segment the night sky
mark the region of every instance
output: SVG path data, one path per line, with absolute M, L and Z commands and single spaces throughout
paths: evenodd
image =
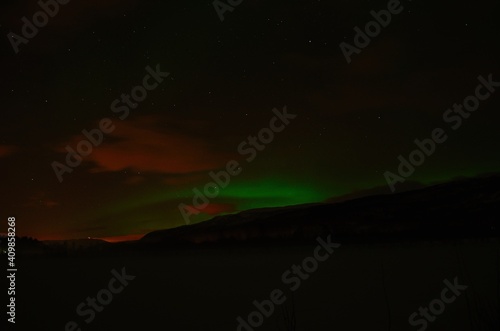
M 36 1 L 8 1 L 1 2 L 1 89 L 2 107 L 0 123 L 1 219 L 16 216 L 18 235 L 47 239 L 95 238 L 130 239 L 154 230 L 185 225 L 178 206 L 192 204 L 193 190 L 211 181 L 209 172 L 223 170 L 230 159 L 240 161 L 241 171 L 192 222 L 206 220 L 218 214 L 257 208 L 317 202 L 358 190 L 387 185 L 384 172 L 397 172 L 399 154 L 407 156 L 415 147 L 414 140 L 428 138 L 434 128 L 445 127 L 442 116 L 446 110 L 474 93 L 480 75 L 500 81 L 500 26 L 498 1 L 401 1 L 402 11 L 348 64 L 339 46 L 341 42 L 353 43 L 355 26 L 362 27 L 373 18 L 369 11 L 387 9 L 387 1 L 275 1 L 245 0 L 220 20 L 210 0 L 197 1 L 75 0 L 60 6 L 59 13 L 15 54 L 8 33 L 21 34 L 23 15 L 31 19 L 40 8 Z M 500 171 L 499 88 L 456 130 L 447 129 L 449 137 L 408 180 L 430 183 Z M 110 118 L 115 129 L 70 173 L 60 183 L 51 164 L 65 162 L 65 145 L 75 146 L 83 139 L 82 130 L 96 129 L 103 118 Z M 256 135 L 284 106 L 290 114 L 298 115 L 250 163 L 237 147 L 251 135 Z M 157 68 L 170 74 L 123 118 L 111 109 L 112 102 L 142 83 L 148 68 Z

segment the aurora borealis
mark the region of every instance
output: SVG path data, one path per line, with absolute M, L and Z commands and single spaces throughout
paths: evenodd
M 209 172 L 222 170 L 230 159 L 239 161 L 243 169 L 193 221 L 199 222 L 220 214 L 256 208 L 312 203 L 360 190 L 386 185 L 383 172 L 397 168 L 399 155 L 412 151 L 414 139 L 422 139 L 442 123 L 442 113 L 474 90 L 479 75 L 491 75 L 500 81 L 497 6 L 495 1 L 463 2 L 459 4 L 401 1 L 404 10 L 348 64 L 338 44 L 353 40 L 354 27 L 371 20 L 370 11 L 386 6 L 386 2 L 277 1 L 269 2 L 245 0 L 221 22 L 210 0 L 195 3 L 127 0 L 70 2 L 15 55 L 7 37 L 2 38 L 2 108 L 0 124 L 1 216 L 16 216 L 19 235 L 42 239 L 105 238 L 135 238 L 151 231 L 185 225 L 177 205 L 191 203 L 194 187 L 202 188 L 210 179 Z M 451 132 L 447 141 L 408 179 L 428 184 L 463 176 L 471 176 L 500 171 L 499 90 L 476 110 L 459 131 Z M 64 145 L 75 146 L 82 138 L 82 130 L 96 128 L 102 118 L 112 118 L 115 128 L 60 184 L 50 164 L 65 158 Z M 285 107 L 298 116 L 249 163 L 238 152 L 238 144 L 268 125 L 274 109 Z M 142 82 L 146 68 L 158 65 L 171 74 L 123 119 L 109 108 L 113 101 Z M 38 8 L 35 1 L 8 2 L 1 5 L 1 32 L 21 31 L 23 16 L 31 16 Z

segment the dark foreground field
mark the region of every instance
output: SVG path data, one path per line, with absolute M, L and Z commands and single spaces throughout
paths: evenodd
M 287 298 L 257 330 L 286 330 L 282 308 L 286 306 L 288 312 L 295 310 L 296 330 L 399 330 L 419 330 L 421 325 L 412 327 L 408 321 L 410 315 L 421 307 L 427 307 L 432 300 L 440 298 L 446 279 L 452 282 L 458 276 L 458 284 L 468 286 L 454 302 L 445 305 L 444 311 L 428 326 L 427 330 L 499 330 L 499 239 L 486 240 L 377 244 L 354 244 L 344 243 L 306 279 L 291 296 L 290 284 L 284 284 L 281 279 L 284 272 L 307 257 L 312 256 L 317 243 L 294 245 L 227 246 L 215 248 L 166 249 L 161 252 L 143 252 L 105 254 L 99 257 L 18 257 L 17 299 L 18 303 L 16 330 L 64 330 L 68 321 L 75 321 L 84 330 L 237 330 L 238 324 L 236 319 L 239 315 L 246 320 L 249 314 L 256 309 L 252 302 L 268 299 L 272 290 L 281 289 Z M 124 267 L 127 273 L 136 276 L 121 293 L 115 295 L 109 305 L 88 324 L 76 312 L 76 307 L 89 296 L 95 297 L 98 291 L 108 287 L 112 269 L 119 271 Z

